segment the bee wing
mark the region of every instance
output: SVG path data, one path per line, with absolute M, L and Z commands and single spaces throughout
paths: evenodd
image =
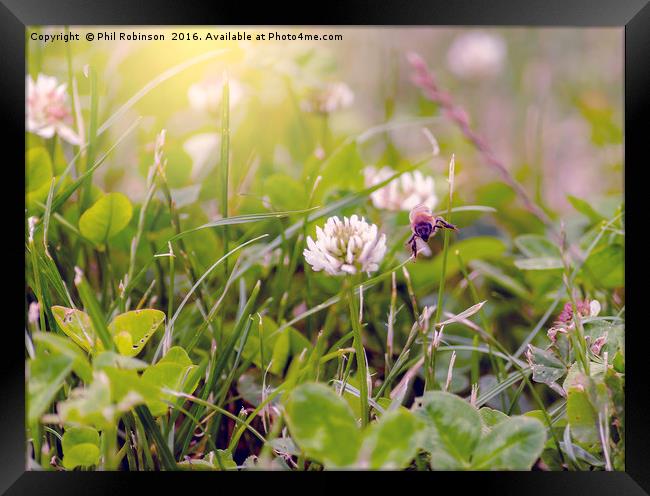
M 431 216 L 431 209 L 427 205 L 423 204 L 419 204 L 412 209 L 409 214 L 409 220 L 412 225 L 418 216 Z

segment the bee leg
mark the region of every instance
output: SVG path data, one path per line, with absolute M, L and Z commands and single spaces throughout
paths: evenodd
M 456 226 L 447 222 L 443 219 L 441 218 L 437 218 L 436 221 L 436 227 L 441 227 L 454 230 L 457 231 L 458 229 Z
M 413 236 L 411 238 L 411 248 L 414 260 L 417 256 L 417 249 L 416 238 L 417 237 Z
M 416 242 L 416 235 L 414 232 L 408 240 L 407 239 L 406 245 L 410 245 L 413 257 L 414 259 L 417 255 Z

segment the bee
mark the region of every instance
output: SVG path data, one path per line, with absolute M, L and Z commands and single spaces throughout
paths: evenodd
M 419 204 L 411 210 L 409 215 L 410 225 L 413 234 L 405 244 L 410 245 L 414 259 L 418 254 L 417 243 L 419 239 L 426 243 L 430 237 L 434 236 L 439 228 L 444 228 L 458 230 L 456 226 L 447 222 L 441 217 L 437 217 L 433 215 L 430 208 L 423 204 Z

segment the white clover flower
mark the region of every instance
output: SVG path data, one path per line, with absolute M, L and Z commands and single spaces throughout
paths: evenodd
M 27 87 L 26 96 L 26 130 L 45 138 L 51 138 L 56 134 L 69 143 L 76 145 L 80 144 L 79 136 L 71 129 L 72 115 L 66 101 L 66 83 L 59 84 L 57 78 L 39 73 L 35 82 L 29 75 L 26 80 Z
M 379 234 L 377 225 L 369 224 L 362 218 L 352 214 L 350 218 L 344 217 L 342 222 L 337 216 L 329 217 L 323 229 L 316 227 L 317 237 L 316 242 L 309 236 L 307 240 L 308 248 L 303 251 L 305 259 L 312 267 L 314 271 L 324 270 L 331 275 L 355 274 L 359 272 L 371 273 L 377 270 L 386 252 L 386 234 Z
M 191 85 L 188 90 L 188 97 L 191 107 L 195 110 L 201 112 L 205 111 L 216 112 L 219 108 L 223 94 L 224 79 L 220 77 L 212 77 Z M 229 79 L 229 102 L 231 107 L 237 105 L 244 95 L 244 89 L 241 83 L 234 79 Z
M 28 320 L 29 324 L 38 325 L 40 317 L 40 306 L 38 302 L 31 302 L 28 309 Z
M 424 175 L 417 170 L 411 173 L 407 172 L 369 195 L 376 208 L 394 211 L 409 211 L 417 205 L 424 204 L 433 210 L 438 203 L 438 199 L 435 192 L 435 183 L 432 177 Z M 378 170 L 370 165 L 364 169 L 365 187 L 371 187 L 388 179 L 398 172 L 386 166 Z
M 327 84 L 323 87 L 313 90 L 307 98 L 303 100 L 301 106 L 304 111 L 309 112 L 329 113 L 349 107 L 354 102 L 354 94 L 347 84 L 340 82 Z
M 499 36 L 479 31 L 462 34 L 455 38 L 447 54 L 447 63 L 451 72 L 460 78 L 472 80 L 491 78 L 500 72 L 503 66 L 506 54 L 506 42 Z

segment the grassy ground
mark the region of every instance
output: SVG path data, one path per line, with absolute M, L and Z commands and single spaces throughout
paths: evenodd
M 547 88 L 546 108 L 522 103 L 525 50 L 561 60 L 584 57 L 585 67 L 596 70 L 582 38 L 561 56 L 557 50 L 566 40 L 517 31 L 499 34 L 510 50 L 499 80 L 515 94 L 509 107 L 487 105 L 494 83 L 451 83 L 451 72 L 462 80 L 462 67 L 442 68 L 440 51 L 454 40 L 448 33 L 436 39 L 441 46 L 421 56 L 391 44 L 393 82 L 383 80 L 365 94 L 361 87 L 323 86 L 324 82 L 344 80 L 349 61 L 340 51 L 323 58 L 318 49 L 259 45 L 235 51 L 230 45 L 197 54 L 175 46 L 166 63 L 148 59 L 162 48 L 146 45 L 121 59 L 105 47 L 74 51 L 69 46 L 29 45 L 29 78 L 51 71 L 65 84 L 66 129 L 57 128 L 52 136 L 28 126 L 26 154 L 26 325 L 28 469 L 57 470 L 314 470 L 344 468 L 430 470 L 624 470 L 624 216 L 617 159 L 608 159 L 621 141 L 616 95 L 620 79 L 590 85 L 567 73 L 558 94 Z M 578 118 L 584 127 L 561 121 L 569 139 L 582 143 L 585 155 L 557 170 L 548 156 L 568 160 L 550 131 L 540 133 L 541 109 Z M 411 256 L 409 212 L 417 199 L 459 230 L 439 230 Z M 539 111 L 524 129 L 507 128 L 520 139 L 492 140 L 491 115 L 529 115 L 533 107 Z M 332 217 L 363 217 L 365 223 L 339 229 L 325 227 Z M 188 100 L 188 86 L 199 81 L 206 63 L 210 75 Z M 587 165 L 584 157 L 600 157 L 603 162 Z M 595 184 L 589 167 L 599 167 Z M 332 59 L 345 69 L 331 70 Z M 372 111 L 359 110 L 371 100 Z

